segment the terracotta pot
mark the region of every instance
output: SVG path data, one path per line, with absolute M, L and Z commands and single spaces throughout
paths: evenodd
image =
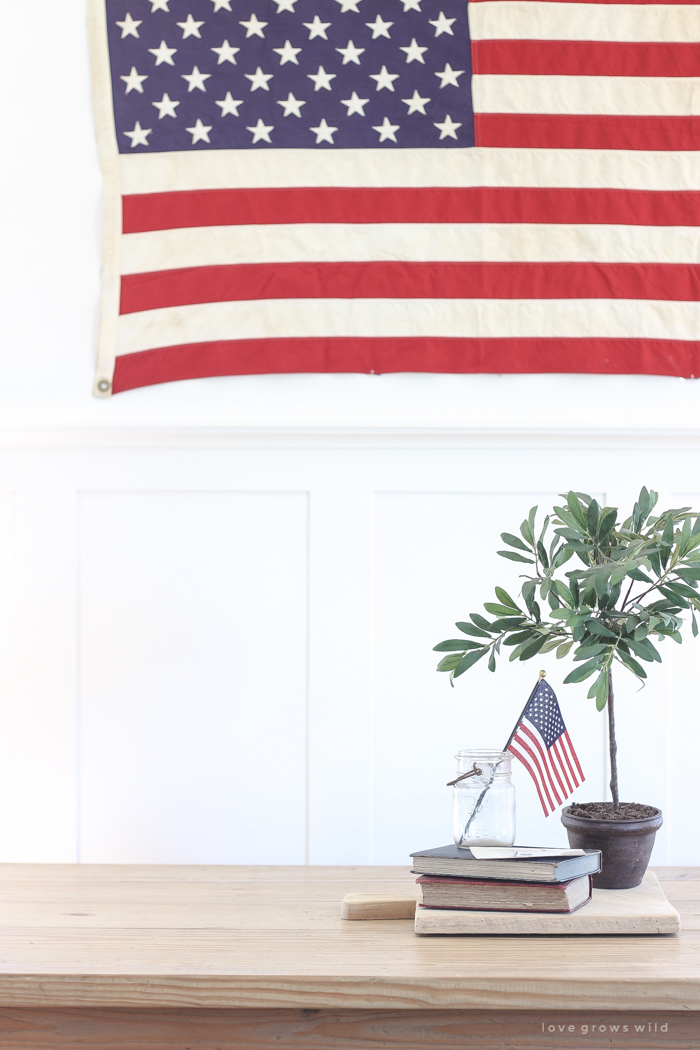
M 648 865 L 656 832 L 663 822 L 661 810 L 655 809 L 654 815 L 643 819 L 629 820 L 606 820 L 592 819 L 570 815 L 570 806 L 563 809 L 561 819 L 567 831 L 571 848 L 596 849 L 602 851 L 602 871 L 593 876 L 593 886 L 597 888 L 618 889 L 632 888 L 640 884 Z

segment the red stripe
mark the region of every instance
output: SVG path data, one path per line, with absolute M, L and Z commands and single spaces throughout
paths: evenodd
M 391 372 L 474 373 L 558 373 L 643 374 L 700 377 L 700 341 L 639 339 L 473 338 L 442 338 L 438 337 L 390 338 L 331 337 L 325 338 L 250 339 L 174 345 L 117 357 L 113 392 L 159 383 L 211 376 L 274 373 L 387 373 Z
M 541 784 L 550 807 L 552 810 L 556 807 L 552 803 L 548 787 L 552 787 L 552 793 L 556 796 L 550 777 L 545 777 L 542 771 L 538 757 L 526 740 L 517 731 L 515 735 L 514 739 L 520 747 L 524 749 L 530 757 L 541 779 Z M 523 730 L 525 728 L 521 722 L 518 730 Z
M 563 757 L 563 750 L 559 739 L 554 742 L 552 750 L 556 756 L 558 763 L 567 785 L 567 795 L 570 795 L 574 790 L 568 776 L 567 765 Z
M 485 147 L 579 149 L 600 149 L 662 151 L 700 150 L 700 116 L 657 117 L 652 116 L 516 114 L 480 113 L 475 115 L 475 145 Z
M 547 806 L 543 797 L 537 777 L 534 771 L 525 757 L 516 750 L 511 744 L 508 749 L 525 767 L 530 775 L 535 785 L 545 816 L 549 815 L 550 811 Z
M 565 731 L 564 736 L 566 740 L 570 753 L 573 758 L 581 778 L 581 782 L 585 780 L 585 777 L 582 770 L 574 748 L 567 731 Z
M 547 761 L 547 757 L 541 743 L 528 727 L 523 722 L 519 728 L 529 737 L 539 753 L 545 771 L 547 775 L 547 779 L 557 802 L 561 806 L 561 800 L 558 793 L 556 785 L 552 776 L 552 772 Z
M 580 782 L 574 771 L 568 751 L 568 747 L 566 746 L 566 741 L 562 738 L 559 739 L 560 746 L 575 786 L 576 787 L 580 786 Z
M 120 310 L 122 314 L 191 304 L 248 300 L 329 298 L 546 299 L 607 298 L 700 301 L 700 264 L 509 263 L 335 262 L 331 263 L 281 263 L 196 267 L 122 276 Z
M 123 231 L 133 233 L 179 228 L 224 225 L 323 223 L 476 223 L 484 222 L 571 223 L 603 223 L 645 225 L 700 225 L 700 191 L 657 191 L 614 189 L 475 187 L 460 188 L 434 187 L 425 189 L 403 188 L 357 189 L 353 188 L 200 190 L 124 196 L 123 201 Z
M 495 39 L 472 41 L 472 60 L 474 74 L 609 76 L 680 77 L 697 77 L 700 70 L 700 43 L 643 43 L 555 40 L 523 40 Z
M 568 792 L 563 782 L 559 765 L 558 756 L 553 744 L 546 752 L 548 761 L 554 773 L 560 788 L 562 794 L 562 798 L 565 799 L 571 792 L 569 788 Z

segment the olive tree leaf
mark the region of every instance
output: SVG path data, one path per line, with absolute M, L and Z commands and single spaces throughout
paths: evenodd
M 599 506 L 596 500 L 593 499 L 587 509 L 586 518 L 587 531 L 591 537 L 595 537 L 597 532 L 599 513 Z
M 635 673 L 639 678 L 646 679 L 646 673 L 640 664 L 630 655 L 618 649 L 617 651 L 619 659 Z
M 521 611 L 517 604 L 503 588 L 496 586 L 495 589 L 496 596 L 503 605 L 508 607 L 517 612 Z
M 444 657 L 438 664 L 436 670 L 440 672 L 449 672 L 455 669 L 461 659 L 461 654 L 453 654 Z
M 531 548 L 526 545 L 520 538 L 512 534 L 506 532 L 500 534 L 503 541 L 509 545 L 526 552 L 530 552 Z
M 564 680 L 565 684 L 582 682 L 600 668 L 602 662 L 598 659 L 594 658 L 583 664 L 575 668 L 567 676 Z
M 471 667 L 489 651 L 488 647 L 468 653 L 463 657 L 457 665 L 454 671 L 454 677 L 458 677 Z
M 467 639 L 448 639 L 436 645 L 432 650 L 438 652 L 447 652 L 458 651 L 463 652 L 466 650 L 481 648 L 483 643 L 472 642 Z
M 501 604 L 491 603 L 484 603 L 484 608 L 489 612 L 496 616 L 513 616 L 513 608 Z
M 479 637 L 490 638 L 490 634 L 482 629 L 465 622 L 456 622 L 455 625 L 459 630 L 466 634 Z
M 502 557 L 512 561 L 529 564 L 534 564 L 534 560 L 530 558 L 527 558 L 513 551 L 507 551 L 497 551 L 497 554 Z

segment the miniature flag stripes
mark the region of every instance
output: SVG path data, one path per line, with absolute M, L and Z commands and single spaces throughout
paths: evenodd
M 585 778 L 564 722 L 555 693 L 545 680 L 540 679 L 527 704 L 505 750 L 511 752 L 525 767 L 534 781 L 545 816 L 549 815 L 569 797 Z

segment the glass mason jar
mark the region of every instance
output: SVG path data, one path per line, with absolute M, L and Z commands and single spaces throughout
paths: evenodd
M 454 784 L 454 842 L 463 849 L 473 846 L 512 846 L 515 839 L 515 788 L 511 781 L 511 754 L 506 752 L 482 750 L 462 750 L 456 756 L 459 775 L 472 771 L 474 767 L 480 772 Z

